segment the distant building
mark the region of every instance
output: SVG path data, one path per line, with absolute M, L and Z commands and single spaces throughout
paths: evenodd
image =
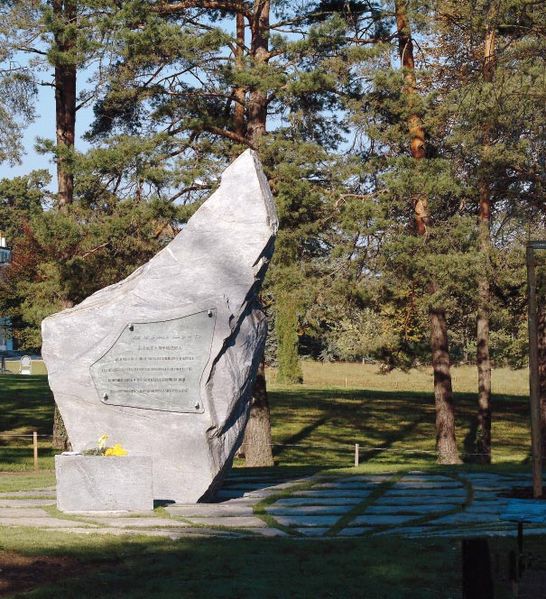
M 11 322 L 9 318 L 5 317 L 0 314 L 0 353 L 9 352 L 14 351 L 14 346 Z M 7 245 L 3 232 L 0 232 L 0 278 L 2 275 L 2 270 L 11 260 L 11 250 Z

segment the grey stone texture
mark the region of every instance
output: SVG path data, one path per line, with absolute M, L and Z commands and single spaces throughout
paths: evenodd
M 189 520 L 194 524 L 210 526 L 230 527 L 237 528 L 259 528 L 266 527 L 266 523 L 262 520 L 253 516 L 228 516 L 224 517 L 193 517 Z
M 338 520 L 340 516 L 328 515 L 292 515 L 288 516 L 278 516 L 274 518 L 281 524 L 285 526 L 306 527 L 310 526 L 325 527 L 325 526 L 330 527 L 334 525 Z
M 152 458 L 142 456 L 106 457 L 102 456 L 56 455 L 55 460 L 57 483 L 57 506 L 60 511 L 68 512 L 119 511 L 145 511 L 153 509 Z
M 94 446 L 99 436 L 108 434 L 112 443 L 120 443 L 133 456 L 153 457 L 154 499 L 193 503 L 213 490 L 228 468 L 241 441 L 247 419 L 251 392 L 267 330 L 266 320 L 256 297 L 271 256 L 278 223 L 272 195 L 255 153 L 247 150 L 225 170 L 219 187 L 199 209 L 176 238 L 146 264 L 122 281 L 97 292 L 76 306 L 45 319 L 42 325 L 43 344 L 42 351 L 48 370 L 49 381 L 75 451 L 82 451 Z M 200 406 L 194 414 L 106 404 L 97 391 L 90 372 L 91 367 L 107 353 L 130 325 L 172 320 L 210 310 L 215 313 L 215 324 L 208 359 L 195 393 L 195 402 Z

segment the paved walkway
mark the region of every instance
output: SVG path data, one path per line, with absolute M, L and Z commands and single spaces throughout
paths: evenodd
M 143 514 L 109 513 L 83 513 L 75 515 L 62 514 L 55 509 L 55 487 L 0 494 L 0 526 L 20 526 L 45 528 L 66 533 L 165 536 L 173 539 L 191 536 L 239 537 L 244 536 L 343 537 L 395 534 L 412 538 L 427 537 L 469 537 L 474 536 L 515 535 L 515 525 L 498 519 L 508 500 L 499 495 L 513 488 L 531 485 L 530 477 L 517 474 L 461 473 L 451 476 L 418 472 L 401 475 L 357 475 L 334 478 L 319 474 L 291 480 L 282 479 L 274 473 L 258 477 L 240 470 L 228 480 L 219 494 L 217 503 L 186 505 L 172 504 Z M 546 534 L 546 525 L 525 528 L 526 534 Z

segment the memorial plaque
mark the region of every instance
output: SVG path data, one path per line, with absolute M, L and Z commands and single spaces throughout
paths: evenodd
M 200 395 L 200 380 L 209 358 L 216 317 L 216 310 L 209 310 L 175 319 L 165 321 L 128 324 L 110 349 L 89 368 L 100 399 L 104 404 L 175 412 L 203 413 L 203 407 Z

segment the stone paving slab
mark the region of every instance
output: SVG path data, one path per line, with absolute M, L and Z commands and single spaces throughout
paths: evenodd
M 322 506 L 317 506 L 279 507 L 275 504 L 272 506 L 267 508 L 267 513 L 268 513 L 274 516 L 286 516 L 295 515 L 299 516 L 314 515 L 326 515 L 330 514 L 334 515 L 338 514 L 341 515 L 347 513 L 353 506 L 330 506 L 326 505 Z
M 43 498 L 41 497 L 50 498 L 55 498 L 56 494 L 55 489 L 33 489 L 29 490 L 21 491 L 16 491 L 4 492 L 0 493 L 0 498 Z
M 353 489 L 358 490 L 360 489 L 370 491 L 374 490 L 378 485 L 374 483 L 370 482 L 349 482 L 330 482 L 317 484 L 313 486 L 313 489 L 335 489 L 342 490 Z
M 411 497 L 413 496 L 422 497 L 424 501 L 431 497 L 451 497 L 449 498 L 458 497 L 466 498 L 467 494 L 465 488 L 441 489 L 426 489 L 426 493 L 424 489 L 412 488 L 400 488 L 396 486 L 388 490 L 385 494 L 385 496 L 406 496 Z
M 277 500 L 273 505 L 286 507 L 295 506 L 311 506 L 315 505 L 318 506 L 322 505 L 335 506 L 347 506 L 351 507 L 361 502 L 363 498 L 357 497 L 348 498 L 344 497 L 326 497 L 328 498 L 312 496 L 310 497 L 288 497 Z
M 392 474 L 379 474 L 377 475 L 356 475 L 339 479 L 338 478 L 339 482 L 342 482 L 360 481 L 376 483 L 382 483 L 392 478 Z
M 50 514 L 44 510 L 40 508 L 32 507 L 28 508 L 14 507 L 7 507 L 5 508 L 0 508 L 0 518 L 35 518 L 50 517 Z
M 473 514 L 465 511 L 459 513 L 441 517 L 434 520 L 434 524 L 452 524 L 495 523 L 499 521 L 499 514 L 495 513 L 488 513 Z
M 87 526 L 96 527 L 96 525 L 67 519 L 66 520 L 52 517 L 35 518 L 31 517 L 22 517 L 18 518 L 10 517 L 2 517 L 0 520 L 0 526 L 14 526 L 40 528 L 67 528 L 79 526 L 83 527 Z
M 309 490 L 293 492 L 293 496 L 302 497 L 323 497 L 327 498 L 334 497 L 352 497 L 365 498 L 371 494 L 366 490 L 358 491 L 360 490 L 349 489 L 345 490 L 337 488 L 337 489 Z
M 432 489 L 439 490 L 464 489 L 464 486 L 456 482 L 452 482 L 448 483 L 427 481 L 423 482 L 402 480 L 396 483 L 392 488 L 399 489 L 409 489 L 430 490 Z
M 339 516 L 326 516 L 328 515 L 314 516 L 308 515 L 302 516 L 293 515 L 289 516 L 279 516 L 274 518 L 280 523 L 285 526 L 304 527 L 331 527 L 339 520 Z
M 300 534 L 304 536 L 313 537 L 320 537 L 325 535 L 330 528 L 324 527 L 309 527 L 303 528 L 304 527 L 294 529 Z
M 217 493 L 217 498 L 221 500 L 241 498 L 251 498 L 260 499 L 269 497 L 277 493 L 279 491 L 268 489 L 262 489 L 260 490 L 247 492 L 243 493 L 238 491 L 232 490 L 223 490 Z
M 105 518 L 92 517 L 92 521 L 100 526 L 105 527 L 109 526 L 119 528 L 150 528 L 163 527 L 180 528 L 190 526 L 181 521 L 167 518 L 145 517 L 133 517 L 125 518 L 121 517 Z
M 193 517 L 189 520 L 194 524 L 199 524 L 209 526 L 217 526 L 239 528 L 263 528 L 267 526 L 265 522 L 259 518 L 255 517 L 239 516 L 232 517 L 198 517 L 200 518 Z
M 172 538 L 195 537 L 287 536 L 286 532 L 270 526 L 254 515 L 253 506 L 261 500 L 277 493 L 288 492 L 291 496 L 283 496 L 267 508 L 267 512 L 281 524 L 292 528 L 300 537 L 319 538 L 325 536 L 331 528 L 356 505 L 368 500 L 380 483 L 393 480 L 392 475 L 364 475 L 348 476 L 338 479 L 316 475 L 291 479 L 254 475 L 247 477 L 235 477 L 220 492 L 215 503 L 184 505 L 172 504 L 164 507 L 172 519 L 156 516 L 151 512 L 138 514 L 125 512 L 105 513 L 77 513 L 84 520 L 55 518 L 42 508 L 55 505 L 54 488 L 44 488 L 0 494 L 0 526 L 26 526 L 82 534 L 143 535 Z M 414 471 L 395 483 L 336 535 L 342 537 L 367 535 L 400 535 L 413 538 L 426 537 L 515 536 L 517 526 L 499 521 L 499 516 L 508 500 L 497 495 L 516 486 L 531 486 L 530 477 L 505 477 L 484 473 L 462 475 L 473 488 L 473 494 L 467 498 L 467 488 L 453 478 Z M 436 513 L 459 509 L 471 497 L 474 501 L 462 511 L 434 518 Z M 525 534 L 546 534 L 546 527 L 525 528 Z M 295 485 L 312 483 L 312 487 L 295 492 Z M 413 521 L 430 516 L 430 521 L 412 526 Z
M 56 506 L 56 499 L 0 499 L 0 508 L 18 508 L 35 507 Z
M 211 529 L 193 528 L 150 530 L 145 529 L 133 530 L 125 528 L 117 528 L 113 527 L 105 528 L 75 528 L 51 529 L 60 532 L 77 534 L 96 535 L 133 536 L 148 536 L 169 538 L 172 540 L 177 540 L 190 537 L 201 537 L 205 538 L 212 537 L 240 538 L 240 535 Z
M 460 506 L 456 504 L 408 504 L 390 505 L 374 504 L 366 509 L 366 514 L 399 514 L 403 513 L 408 514 L 415 514 L 420 515 L 433 514 L 436 512 L 444 512 L 456 509 Z
M 254 528 L 250 531 L 255 535 L 260 535 L 266 537 L 284 537 L 289 536 L 288 533 L 276 528 L 265 527 L 263 528 Z
M 174 516 L 187 517 L 217 517 L 240 516 L 252 516 L 254 512 L 251 504 L 206 504 L 184 505 L 172 505 L 165 508 L 168 513 Z
M 436 506 L 448 503 L 460 507 L 465 501 L 465 497 L 460 497 L 454 498 L 450 496 L 447 497 L 443 496 L 424 497 L 421 495 L 403 496 L 405 495 L 387 495 L 387 494 L 380 497 L 374 505 L 397 506 L 404 505 L 408 506 L 413 505 L 428 505 L 433 512 L 437 510 Z
M 393 515 L 379 515 L 371 514 L 369 515 L 363 514 L 355 517 L 352 521 L 348 523 L 348 527 L 359 526 L 396 526 L 416 519 L 416 515 L 408 515 L 410 516 L 391 514 Z
M 350 527 L 342 529 L 337 536 L 345 537 L 349 537 L 360 536 L 364 534 L 368 533 L 373 530 L 373 528 L 367 527 Z

